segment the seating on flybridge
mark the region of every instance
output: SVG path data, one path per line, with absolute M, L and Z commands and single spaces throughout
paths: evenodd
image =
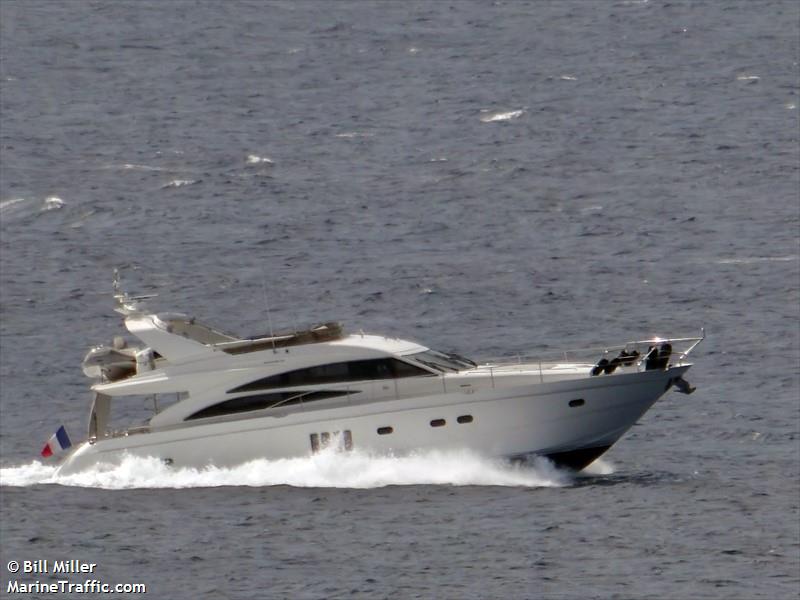
M 258 351 L 270 348 L 275 348 L 317 343 L 336 340 L 344 337 L 342 325 L 336 322 L 329 322 L 317 325 L 306 330 L 263 337 L 259 336 L 251 338 L 218 343 L 217 347 L 230 354 L 239 354 Z
M 221 332 L 182 313 L 158 313 L 158 320 L 163 323 L 167 332 L 187 338 L 205 345 L 220 349 L 229 354 L 240 354 L 272 348 L 279 348 L 333 340 L 343 338 L 343 329 L 339 323 L 331 322 L 316 325 L 306 330 L 281 333 L 274 335 L 267 334 L 243 338 L 239 338 L 230 334 Z

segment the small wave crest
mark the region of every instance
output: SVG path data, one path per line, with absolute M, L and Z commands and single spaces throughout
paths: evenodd
M 36 461 L 23 465 L 0 468 L 0 486 L 20 487 L 47 484 L 108 489 L 161 488 L 180 488 L 238 486 L 260 487 L 282 485 L 298 487 L 349 488 L 365 489 L 396 485 L 506 486 L 515 487 L 558 487 L 570 484 L 572 475 L 557 469 L 547 459 L 536 459 L 531 463 L 520 465 L 487 458 L 468 451 L 429 451 L 401 457 L 374 456 L 356 451 L 345 454 L 330 450 L 308 457 L 273 460 L 260 459 L 232 468 L 207 467 L 202 469 L 169 467 L 157 459 L 128 456 L 118 465 L 105 464 L 77 474 L 58 476 L 56 467 Z
M 271 165 L 275 163 L 269 158 L 258 156 L 259 155 L 249 154 L 246 159 L 246 164 L 251 165 L 257 165 L 262 164 Z
M 362 132 L 354 131 L 351 132 L 344 132 L 335 134 L 335 137 L 340 138 L 348 139 L 363 138 L 367 138 L 375 136 L 373 133 Z
M 63 208 L 66 204 L 62 199 L 56 196 L 49 196 L 37 206 L 33 203 L 24 198 L 14 198 L 0 201 L 0 215 L 29 215 L 38 213 L 42 213 Z
M 501 112 L 488 112 L 480 116 L 480 121 L 485 123 L 507 121 L 518 118 L 525 113 L 525 109 L 516 110 Z
M 768 262 L 788 262 L 797 261 L 800 257 L 797 255 L 789 255 L 785 256 L 772 256 L 750 257 L 742 257 L 719 259 L 715 261 L 717 264 L 732 265 L 745 265 Z
M 162 189 L 175 188 L 182 187 L 195 184 L 199 182 L 199 180 L 185 179 L 175 179 L 161 186 Z
M 16 206 L 21 205 L 19 204 L 25 202 L 25 198 L 13 198 L 9 199 L 0 201 L 0 214 L 4 213 L 11 210 Z
M 164 171 L 165 169 L 161 167 L 154 166 L 142 164 L 126 163 L 120 166 L 114 165 L 108 165 L 107 169 L 108 168 L 121 168 L 125 170 L 144 171 Z
M 42 212 L 53 210 L 57 210 L 63 208 L 65 203 L 62 199 L 56 196 L 51 196 L 46 198 L 42 206 Z

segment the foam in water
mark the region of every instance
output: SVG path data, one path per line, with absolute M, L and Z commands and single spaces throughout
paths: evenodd
M 354 131 L 352 132 L 346 132 L 335 134 L 335 137 L 340 138 L 348 139 L 363 138 L 374 137 L 374 134 L 370 133 Z
M 616 471 L 614 465 L 610 462 L 601 458 L 599 458 L 582 470 L 581 474 L 585 476 L 603 476 L 612 474 Z
M 186 179 L 175 179 L 163 185 L 162 189 L 170 188 L 174 188 L 181 187 L 198 183 L 198 180 Z
M 331 449 L 309 457 L 274 460 L 258 459 L 234 468 L 174 469 L 153 458 L 126 457 L 119 465 L 100 465 L 88 471 L 67 476 L 56 475 L 57 466 L 49 466 L 33 460 L 30 464 L 0 468 L 0 485 L 19 487 L 48 484 L 108 489 L 216 487 L 223 486 L 263 486 L 286 485 L 297 487 L 372 488 L 392 485 L 428 485 L 540 487 L 556 487 L 570 484 L 572 475 L 557 469 L 547 459 L 537 459 L 530 465 L 516 465 L 503 461 L 490 459 L 468 451 L 431 451 L 402 457 L 374 456 L 355 451 L 343 454 Z
M 60 198 L 56 196 L 51 196 L 46 198 L 42 206 L 42 212 L 53 210 L 57 210 L 63 208 L 65 202 Z
M 13 199 L 4 200 L 0 201 L 0 214 L 10 209 L 14 206 L 26 200 L 23 198 L 11 198 Z
M 790 255 L 788 256 L 776 256 L 770 257 L 766 256 L 762 257 L 747 257 L 735 258 L 721 259 L 714 261 L 718 264 L 752 264 L 766 262 L 790 262 L 800 259 L 797 255 Z
M 504 112 L 486 113 L 480 117 L 480 121 L 485 123 L 511 120 L 519 117 L 525 113 L 525 110 L 521 109 L 520 110 L 516 110 Z
M 127 163 L 121 166 L 121 168 L 126 170 L 149 171 L 161 171 L 166 170 L 162 168 L 148 165 Z M 115 168 L 115 165 L 110 165 L 109 168 Z
M 261 157 L 253 154 L 247 156 L 246 162 L 248 165 L 265 164 L 273 164 L 273 161 L 269 158 L 265 157 Z
M 37 208 L 24 198 L 14 198 L 0 201 L 0 214 L 6 215 L 23 214 L 31 214 L 37 211 Z M 42 213 L 63 208 L 65 203 L 62 199 L 56 196 L 48 196 L 38 207 L 38 212 Z

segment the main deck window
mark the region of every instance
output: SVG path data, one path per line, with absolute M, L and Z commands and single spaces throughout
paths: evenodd
M 476 363 L 471 360 L 456 354 L 448 354 L 433 350 L 428 350 L 408 356 L 413 360 L 439 371 L 446 372 L 444 371 L 456 372 L 477 367 Z
M 347 395 L 354 392 L 334 390 L 315 390 L 306 392 L 298 391 L 251 395 L 234 398 L 209 406 L 186 417 L 185 421 L 203 418 L 207 418 L 280 407 Z
M 306 385 L 326 384 L 399 378 L 417 376 L 428 376 L 432 375 L 429 371 L 394 358 L 384 358 L 332 363 L 294 370 L 259 379 L 230 390 L 228 393 L 251 391 Z

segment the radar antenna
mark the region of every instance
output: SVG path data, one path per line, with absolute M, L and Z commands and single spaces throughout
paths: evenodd
M 272 341 L 273 353 L 277 353 L 274 332 L 271 318 L 271 314 L 267 294 L 266 277 L 264 272 L 262 269 L 262 289 L 265 306 L 267 315 L 270 337 Z
M 112 284 L 114 293 L 113 297 L 116 301 L 115 311 L 127 316 L 142 313 L 141 301 L 150 298 L 157 297 L 157 294 L 131 296 L 127 292 L 122 290 L 120 279 L 120 270 L 115 267 Z

